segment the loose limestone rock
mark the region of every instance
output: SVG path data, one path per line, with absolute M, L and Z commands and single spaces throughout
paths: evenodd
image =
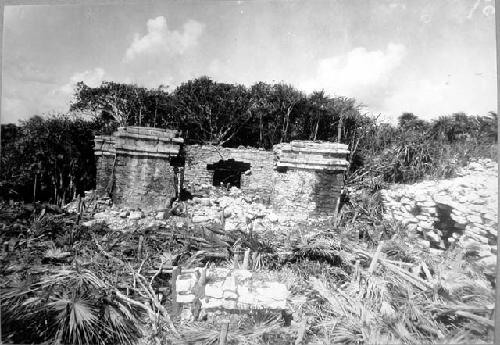
M 398 185 L 389 190 L 381 191 L 384 201 L 385 219 L 395 219 L 403 222 L 410 230 L 421 231 L 425 240 L 421 243 L 425 246 L 432 246 L 433 252 L 439 252 L 439 247 L 446 247 L 457 244 L 465 248 L 477 249 L 482 253 L 489 253 L 490 257 L 496 256 L 496 241 L 498 230 L 498 164 L 489 160 L 478 160 L 471 163 L 459 172 L 459 177 L 447 180 L 435 181 L 430 181 L 409 185 Z
M 144 213 L 141 211 L 133 211 L 129 213 L 128 219 L 133 220 L 137 220 L 141 219 L 145 217 Z

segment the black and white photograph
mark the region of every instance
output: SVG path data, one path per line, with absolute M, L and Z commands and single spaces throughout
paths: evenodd
M 495 0 L 87 0 L 7 0 L 2 3 L 0 130 L 0 344 L 136 345 L 285 345 L 500 344 L 496 306 L 498 227 L 498 119 L 497 28 Z

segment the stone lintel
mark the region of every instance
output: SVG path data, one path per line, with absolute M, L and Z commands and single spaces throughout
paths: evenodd
M 165 129 L 152 127 L 137 127 L 131 126 L 133 127 L 119 127 L 117 131 L 112 135 L 117 135 L 126 133 L 130 135 L 143 135 L 156 137 L 171 138 L 175 138 L 178 136 L 179 132 L 176 130 Z
M 116 152 L 114 151 L 95 151 L 94 155 L 97 156 L 115 156 Z
M 182 144 L 184 142 L 183 138 L 169 137 L 165 137 L 150 135 L 139 134 L 123 132 L 116 132 L 116 137 L 121 138 L 127 138 L 146 141 L 162 142 Z
M 314 142 L 316 141 L 299 141 L 295 140 L 290 142 L 289 144 L 284 144 L 284 148 L 288 147 L 299 148 L 305 149 L 306 148 L 314 150 L 317 149 L 326 149 L 330 152 L 335 152 L 338 150 L 348 150 L 348 145 L 336 142 L 320 141 Z
M 167 159 L 173 156 L 175 156 L 175 154 L 169 154 L 156 152 L 136 151 L 131 151 L 121 150 L 117 149 L 116 154 L 118 155 L 134 157 L 155 158 L 162 158 Z
M 284 147 L 281 151 L 284 153 L 302 153 L 311 154 L 334 155 L 346 155 L 350 153 L 350 151 L 346 148 L 337 148 L 333 150 L 328 148 L 320 147 L 322 148 L 308 148 L 306 147 L 302 148 L 291 146 L 289 147 Z
M 335 160 L 321 161 L 306 161 L 294 160 L 288 159 L 290 160 L 282 160 L 276 163 L 277 167 L 284 167 L 300 169 L 313 170 L 341 171 L 346 171 L 349 163 L 344 160 L 333 161 Z
M 155 146 L 137 145 L 124 145 L 116 144 L 116 151 L 124 152 L 122 151 L 130 152 L 151 153 L 158 154 L 175 155 L 179 154 L 180 146 L 176 145 L 159 145 Z

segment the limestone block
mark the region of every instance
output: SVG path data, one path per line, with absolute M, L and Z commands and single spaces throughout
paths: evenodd
M 401 221 L 402 224 L 404 225 L 408 225 L 410 222 L 411 221 L 407 218 L 403 218 Z
M 209 206 L 213 203 L 212 202 L 210 198 L 193 198 L 195 202 L 197 202 L 204 206 Z
M 196 215 L 192 217 L 192 222 L 195 223 L 204 223 L 209 222 L 215 219 L 217 217 L 213 217 L 204 215 Z
M 224 298 L 226 298 L 226 292 L 235 294 L 237 298 L 237 287 L 236 278 L 233 276 L 228 276 L 224 281 L 222 286 Z
M 133 211 L 129 213 L 128 219 L 133 220 L 138 220 L 145 217 L 144 213 L 141 211 Z
M 275 309 L 286 309 L 286 300 L 289 295 L 288 290 L 284 284 L 276 282 L 266 282 L 264 286 L 256 288 L 255 297 L 258 303 L 268 308 Z
M 498 229 L 496 228 L 490 227 L 492 228 L 488 228 L 487 231 L 490 234 L 496 236 L 498 235 Z
M 430 248 L 430 241 L 423 239 L 422 238 L 419 242 L 421 245 L 427 248 Z
M 417 205 L 424 208 L 433 208 L 437 205 L 436 204 L 434 201 L 430 200 L 425 200 L 427 201 L 423 201 L 417 202 Z
M 431 230 L 434 229 L 433 223 L 428 221 L 423 221 L 419 222 L 419 224 L 420 225 L 422 229 L 427 229 Z
M 235 269 L 232 273 L 232 274 L 237 282 L 240 283 L 244 282 L 252 278 L 252 272 L 246 269 Z M 239 284 L 238 287 L 239 289 Z
M 478 198 L 470 200 L 471 203 L 477 205 L 484 205 L 486 202 L 486 200 L 481 198 Z
M 223 298 L 223 286 L 224 280 L 219 280 L 221 281 L 211 282 L 206 284 L 205 287 L 205 296 L 211 298 L 215 298 L 219 299 Z
M 436 209 L 435 205 L 433 206 L 421 206 L 422 215 L 423 214 L 434 214 L 436 213 Z
M 467 219 L 465 217 L 459 216 L 452 214 L 451 213 L 451 218 L 458 224 L 464 225 L 467 224 Z
M 414 207 L 411 205 L 406 204 L 404 207 L 404 210 L 409 211 L 407 212 L 411 212 L 412 211 Z
M 177 294 L 177 295 L 176 301 L 179 303 L 190 303 L 194 302 L 195 299 L 195 295 L 193 294 Z
M 443 255 L 444 251 L 445 250 L 433 248 L 429 248 L 429 250 L 432 255 L 439 256 Z
M 498 215 L 492 212 L 486 212 L 481 215 L 487 220 L 493 221 L 497 221 L 498 219 Z
M 168 218 L 169 216 L 169 212 L 164 211 L 160 211 L 156 213 L 155 219 L 159 220 L 163 220 Z
M 406 225 L 409 230 L 414 231 L 417 229 L 417 224 L 415 223 L 410 223 Z
M 436 242 L 440 242 L 440 238 L 438 234 L 431 231 L 425 234 L 427 235 L 427 236 L 431 241 Z
M 201 308 L 204 309 L 210 310 L 213 309 L 221 309 L 223 306 L 223 301 L 225 301 L 221 298 L 203 298 L 199 301 L 201 301 Z
M 179 294 L 184 293 L 190 293 L 195 285 L 196 281 L 196 278 L 194 274 L 188 274 L 182 274 L 181 275 L 177 277 L 176 284 L 176 290 Z
M 466 218 L 468 222 L 473 223 L 480 224 L 484 222 L 482 220 L 480 216 L 481 215 L 475 214 L 471 215 L 466 215 L 468 216 Z
M 489 267 L 493 272 L 496 271 L 497 257 L 494 255 L 490 255 L 478 260 L 478 264 L 485 267 Z
M 104 221 L 105 220 L 93 220 L 95 219 L 87 221 L 81 223 L 82 226 L 91 227 L 98 223 L 100 223 Z
M 429 196 L 427 194 L 419 193 L 415 195 L 415 198 L 414 198 L 417 203 L 417 204 L 422 203 L 429 202 Z
M 452 201 L 450 197 L 448 195 L 444 195 L 438 194 L 436 195 L 435 195 L 433 199 L 436 204 L 447 205 Z
M 223 212 L 223 216 L 224 218 L 228 218 L 232 215 L 232 211 L 230 207 L 225 207 L 227 208 L 224 208 Z
M 232 310 L 238 309 L 238 303 L 237 299 L 222 299 L 221 302 L 221 308 Z
M 240 286 L 238 290 L 239 295 L 238 302 L 240 305 L 244 305 L 253 306 L 257 304 L 257 300 L 256 299 L 254 293 L 251 292 L 247 286 Z
M 109 218 L 109 214 L 106 212 L 98 212 L 100 213 L 95 213 L 93 217 L 96 220 L 105 220 Z

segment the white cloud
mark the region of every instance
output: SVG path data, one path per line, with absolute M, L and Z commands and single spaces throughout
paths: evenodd
M 53 92 L 59 94 L 64 94 L 68 95 L 73 93 L 76 83 L 83 81 L 87 86 L 92 87 L 96 87 L 100 85 L 104 79 L 106 74 L 105 70 L 99 67 L 92 70 L 87 70 L 83 72 L 77 72 L 72 75 L 69 82 Z
M 190 20 L 183 24 L 183 31 L 169 30 L 167 24 L 165 17 L 161 16 L 147 21 L 147 34 L 143 36 L 136 34 L 135 38 L 127 50 L 124 59 L 125 62 L 129 62 L 141 56 L 177 55 L 184 54 L 190 48 L 196 46 L 204 28 L 203 24 L 193 20 Z
M 401 84 L 398 88 L 393 90 L 392 94 L 385 99 L 380 111 L 384 113 L 388 119 L 393 120 L 404 112 L 411 112 L 423 119 L 429 120 L 442 115 L 446 115 L 462 111 L 468 114 L 475 115 L 485 115 L 490 111 L 495 111 L 497 99 L 496 76 L 494 71 L 490 73 L 473 74 L 469 72 L 455 73 L 446 80 L 436 78 L 436 80 L 422 79 L 415 79 Z
M 380 50 L 370 51 L 363 47 L 359 47 L 342 56 L 336 56 L 324 59 L 318 61 L 317 71 L 314 78 L 303 83 L 303 88 L 307 91 L 322 89 L 331 94 L 343 95 L 358 98 L 365 96 L 369 97 L 375 92 L 380 93 L 388 84 L 391 80 L 392 74 L 401 64 L 406 52 L 405 46 L 400 44 L 389 43 L 385 51 Z

